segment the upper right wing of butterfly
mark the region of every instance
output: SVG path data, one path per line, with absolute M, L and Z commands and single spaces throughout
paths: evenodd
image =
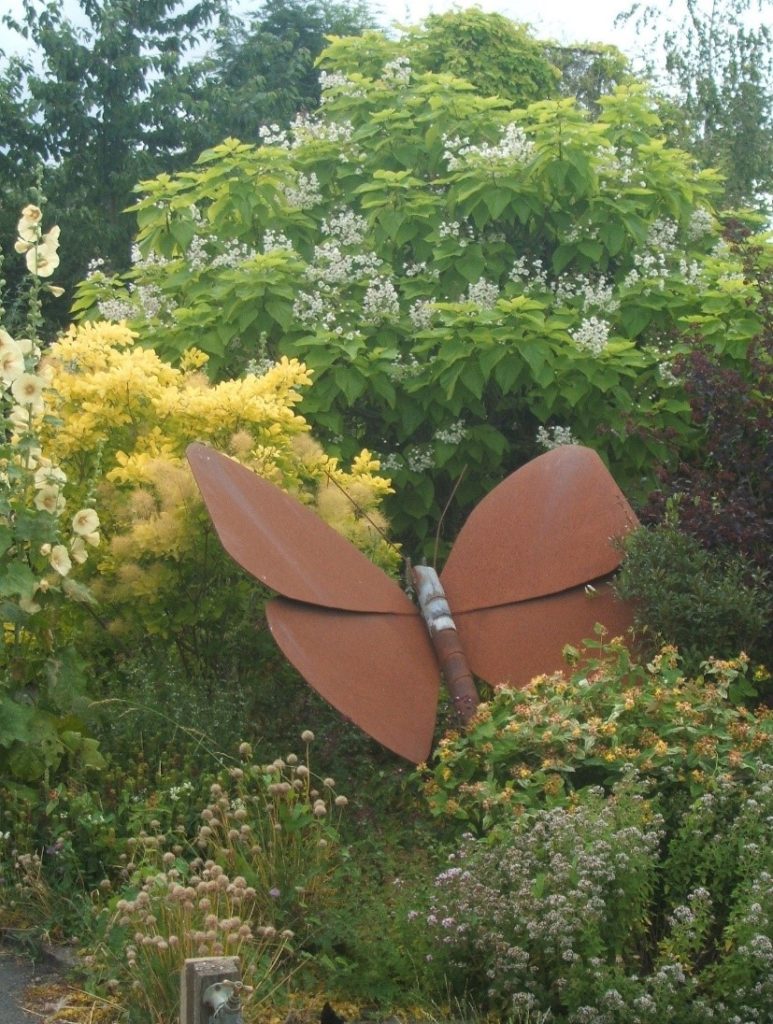
M 598 455 L 591 449 L 569 444 L 550 451 L 521 467 L 491 491 L 470 514 L 456 541 L 440 577 L 454 614 L 534 599 L 556 593 L 596 580 L 614 571 L 623 559 L 615 541 L 639 524 L 635 514 Z

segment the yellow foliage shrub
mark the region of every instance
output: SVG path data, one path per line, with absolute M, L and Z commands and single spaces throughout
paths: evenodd
M 46 447 L 67 472 L 79 499 L 96 495 L 105 537 L 95 591 L 121 619 L 121 606 L 132 603 L 186 602 L 180 576 L 195 571 L 208 525 L 199 494 L 184 455 L 188 443 L 201 441 L 231 456 L 315 508 L 323 518 L 386 568 L 395 565 L 396 552 L 377 531 L 386 525 L 378 507 L 390 483 L 379 475 L 379 463 L 364 450 L 347 473 L 310 437 L 308 424 L 296 410 L 303 388 L 311 384 L 310 374 L 300 362 L 284 358 L 260 377 L 252 375 L 211 385 L 200 369 L 207 357 L 192 348 L 175 368 L 151 350 L 138 346 L 131 331 L 124 325 L 93 322 L 71 327 L 49 350 L 45 361 L 52 388 L 50 408 L 53 418 L 43 425 Z M 153 631 L 168 632 L 157 613 L 144 621 Z

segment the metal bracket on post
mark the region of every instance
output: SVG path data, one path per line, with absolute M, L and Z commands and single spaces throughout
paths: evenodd
M 181 972 L 181 993 L 180 1024 L 241 1024 L 242 1018 L 239 997 L 239 992 L 246 990 L 241 981 L 240 962 L 238 957 L 206 957 L 186 959 Z M 235 1014 L 228 1006 L 229 1001 L 237 1008 Z

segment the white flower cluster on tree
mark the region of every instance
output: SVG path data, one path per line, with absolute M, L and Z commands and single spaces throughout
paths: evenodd
M 590 350 L 594 355 L 598 355 L 606 348 L 610 330 L 610 324 L 606 321 L 593 316 L 584 319 L 576 330 L 569 332 L 571 337 L 579 347 Z
M 469 284 L 466 296 L 464 297 L 464 301 L 473 303 L 481 309 L 493 309 L 500 295 L 500 291 L 499 286 L 492 282 L 488 281 L 484 278 L 480 278 L 477 282 Z
M 499 143 L 492 145 L 484 142 L 478 145 L 472 143 L 469 137 L 444 137 L 445 150 L 443 155 L 451 172 L 470 164 L 525 163 L 533 156 L 534 146 L 520 126 L 513 122 L 503 127 Z
M 541 425 L 537 430 L 535 439 L 537 444 L 545 450 L 552 450 L 562 446 L 579 444 L 573 435 L 570 427 L 556 425 L 547 428 Z

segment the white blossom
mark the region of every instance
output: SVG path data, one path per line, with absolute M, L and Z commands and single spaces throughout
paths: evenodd
M 276 251 L 294 252 L 294 248 L 292 243 L 288 237 L 280 231 L 273 231 L 268 229 L 264 232 L 263 239 L 263 250 L 264 254 Z
M 338 241 L 341 245 L 352 246 L 360 245 L 366 236 L 368 229 L 368 224 L 365 218 L 350 209 L 346 208 L 333 214 L 322 222 L 321 233 Z
M 606 321 L 593 316 L 584 319 L 576 330 L 569 332 L 571 337 L 579 347 L 589 350 L 595 355 L 599 354 L 606 348 L 610 330 L 610 324 Z
M 296 148 L 312 142 L 327 142 L 339 145 L 350 141 L 353 131 L 353 125 L 347 121 L 338 122 L 330 120 L 324 120 L 314 115 L 298 114 L 292 124 L 291 129 L 293 140 L 290 148 Z
M 420 331 L 431 328 L 433 313 L 433 304 L 431 301 L 418 299 L 410 307 L 408 315 L 412 325 L 415 330 Z
M 316 173 L 312 172 L 308 175 L 302 173 L 298 174 L 295 184 L 283 184 L 281 188 L 288 206 L 294 209 L 308 209 L 322 203 L 322 195 L 319 182 Z
M 384 277 L 377 277 L 370 282 L 363 299 L 362 308 L 362 317 L 365 323 L 376 324 L 393 317 L 399 315 L 399 300 L 397 292 L 391 281 Z
M 477 282 L 469 284 L 466 299 L 466 301 L 473 303 L 482 309 L 493 309 L 500 295 L 500 291 L 498 285 L 488 281 L 484 278 L 480 278 Z
M 263 125 L 259 127 L 258 132 L 259 137 L 265 145 L 273 145 L 282 148 L 289 148 L 289 133 L 277 124 L 273 123 L 269 125 Z
M 136 313 L 136 309 L 132 303 L 124 299 L 114 297 L 97 301 L 97 308 L 102 319 L 108 322 L 117 323 L 132 319 Z
M 409 58 L 403 56 L 399 56 L 385 64 L 382 75 L 382 80 L 386 82 L 401 85 L 405 85 L 409 83 L 411 72 L 411 66 Z
M 469 137 L 444 136 L 444 157 L 450 170 L 457 170 L 469 164 L 491 164 L 499 162 L 516 163 L 525 163 L 533 155 L 534 145 L 527 137 L 522 127 L 512 122 L 502 128 L 499 142 L 495 146 L 485 142 L 478 145 L 472 144 Z
M 440 429 L 435 432 L 434 439 L 439 442 L 453 445 L 457 445 L 466 437 L 468 432 L 464 420 L 459 419 L 445 428 Z
M 219 254 L 212 259 L 211 264 L 212 268 L 218 268 L 222 267 L 231 268 L 235 268 L 248 261 L 254 259 L 257 254 L 256 250 L 249 246 L 240 242 L 232 241 L 228 249 L 224 252 Z
M 687 229 L 687 236 L 689 240 L 694 241 L 698 240 L 714 230 L 714 220 L 710 212 L 704 208 L 696 208 L 691 214 Z
M 431 444 L 413 445 L 406 453 L 406 462 L 410 471 L 417 473 L 421 473 L 430 469 L 434 464 L 434 454 Z
M 321 95 L 321 106 L 329 101 L 331 92 L 335 91 L 351 97 L 360 97 L 365 96 L 365 91 L 355 82 L 345 74 L 341 72 L 327 72 L 323 70 L 319 75 L 319 80 Z
M 575 445 L 579 443 L 574 437 L 570 427 L 560 426 L 556 425 L 545 429 L 544 425 L 539 427 L 536 434 L 536 441 L 538 445 L 546 450 L 552 450 L 559 447 L 567 445 Z
M 67 576 L 72 567 L 72 562 L 65 546 L 60 544 L 53 546 L 49 559 L 52 568 L 61 576 Z

